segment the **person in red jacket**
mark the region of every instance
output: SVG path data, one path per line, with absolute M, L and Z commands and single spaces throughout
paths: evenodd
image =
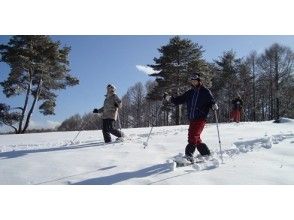
M 188 139 L 188 143 L 185 149 L 185 158 L 189 161 L 193 163 L 194 161 L 193 155 L 196 149 L 197 149 L 202 156 L 210 156 L 211 153 L 207 145 L 203 143 L 200 137 L 206 123 L 207 116 L 211 107 L 214 111 L 215 110 L 219 109 L 209 89 L 204 86 L 200 77 L 198 73 L 190 78 L 191 88 L 183 94 L 177 97 L 174 97 L 166 95 L 165 100 L 174 104 L 177 105 L 186 103 L 187 107 L 187 111 L 189 122 Z
M 243 102 L 240 95 L 238 94 L 235 99 L 232 100 L 232 104 L 233 106 L 231 114 L 231 121 L 233 121 L 239 123 L 240 121 L 242 108 L 243 106 Z

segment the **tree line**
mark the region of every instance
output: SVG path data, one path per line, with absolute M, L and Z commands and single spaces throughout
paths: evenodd
M 152 125 L 157 126 L 175 125 L 186 124 L 186 106 L 173 106 L 166 103 L 162 106 L 162 99 L 164 92 L 176 96 L 181 94 L 190 88 L 189 81 L 190 76 L 196 73 L 200 74 L 205 86 L 211 90 L 219 106 L 219 121 L 224 122 L 229 122 L 231 107 L 231 100 L 239 94 L 244 102 L 242 113 L 242 121 L 255 121 L 274 120 L 279 123 L 281 117 L 294 118 L 294 79 L 293 72 L 294 54 L 290 47 L 274 43 L 259 54 L 255 50 L 245 57 L 238 57 L 236 52 L 232 50 L 226 51 L 210 63 L 204 57 L 204 47 L 188 39 L 177 36 L 170 39 L 168 43 L 158 48 L 159 56 L 154 58 L 152 64 L 146 64 L 155 71 L 150 76 L 150 80 L 144 84 L 138 82 L 129 88 L 122 98 L 123 106 L 120 110 L 118 123 L 123 128 L 147 127 Z M 53 113 L 56 95 L 52 90 L 63 89 L 67 86 L 74 86 L 79 80 L 69 75 L 67 56 L 70 48 L 57 49 L 59 44 L 52 45 L 53 56 L 39 58 L 32 57 L 7 56 L 9 48 L 1 46 L 2 60 L 11 64 L 12 68 L 8 79 L 0 84 L 4 87 L 3 91 L 8 97 L 23 92 L 37 100 L 45 100 L 40 110 L 44 115 Z M 82 116 L 78 114 L 68 118 L 57 128 L 61 131 L 86 129 L 84 130 L 101 129 L 101 118 L 90 112 Z M 10 106 L 0 103 L 0 123 L 11 125 L 18 119 L 19 125 L 15 133 L 20 133 L 25 130 L 20 128 L 23 120 L 23 115 L 11 110 Z M 61 80 L 57 82 L 50 80 L 50 74 L 54 74 Z M 208 122 L 214 122 L 213 113 L 208 116 Z M 20 107 L 21 113 L 26 109 L 25 105 Z M 40 77 L 47 73 L 51 73 L 46 77 Z M 33 67 L 34 72 L 30 71 L 29 67 Z M 16 64 L 20 58 L 21 65 Z M 48 48 L 48 55 L 52 52 Z M 24 71 L 27 75 L 21 75 Z M 49 64 L 49 67 L 42 63 Z M 28 61 L 30 65 L 26 67 Z M 38 89 L 38 85 L 43 87 Z M 56 58 L 59 62 L 55 63 Z
M 204 50 L 202 46 L 187 39 L 182 39 L 178 36 L 170 39 L 169 43 L 163 46 L 158 49 L 160 56 L 153 59 L 154 63 L 147 65 L 154 69 L 154 73 L 149 76 L 156 79 L 149 81 L 144 85 L 140 82 L 129 88 L 127 92 L 122 98 L 123 106 L 119 113 L 121 126 L 125 128 L 146 127 L 152 125 L 159 126 L 187 124 L 185 105 L 175 107 L 168 104 L 163 105 L 157 117 L 157 112 L 162 103 L 162 98 L 165 91 L 175 96 L 183 93 L 190 88 L 189 81 L 189 77 L 195 73 L 200 73 L 204 83 L 212 92 L 219 106 L 219 120 L 222 122 L 229 122 L 231 109 L 231 101 L 238 95 L 240 95 L 244 103 L 242 111 L 242 121 L 255 121 L 274 120 L 279 123 L 281 117 L 285 117 L 294 118 L 294 78 L 293 71 L 294 55 L 291 48 L 280 44 L 274 43 L 259 54 L 255 51 L 253 51 L 245 57 L 240 58 L 233 50 L 224 51 L 220 56 L 211 62 L 206 61 L 203 56 Z M 214 122 L 214 115 L 210 114 L 208 118 L 208 122 Z M 97 128 L 102 124 L 96 120 L 88 119 L 95 121 Z M 92 125 L 85 129 L 92 129 Z M 59 129 L 65 126 L 61 125 Z

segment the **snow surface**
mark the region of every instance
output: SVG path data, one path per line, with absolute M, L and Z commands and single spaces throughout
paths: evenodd
M 147 147 L 143 145 L 151 128 L 122 129 L 128 137 L 125 142 L 119 143 L 103 144 L 102 131 L 82 131 L 74 144 L 70 144 L 71 140 L 76 136 L 77 132 L 64 132 L 29 134 L 13 135 L 0 135 L 0 184 L 43 184 L 47 185 L 56 184 L 124 184 L 135 185 L 142 184 L 146 185 L 161 184 L 167 185 L 208 184 L 294 184 L 294 119 L 284 119 L 282 123 L 277 124 L 271 121 L 259 122 L 223 123 L 219 125 L 224 163 L 213 169 L 198 171 L 190 167 L 182 167 L 172 171 L 170 165 L 166 161 L 184 151 L 187 140 L 187 132 L 188 126 L 155 127 Z M 215 157 L 221 161 L 216 126 L 215 124 L 207 124 L 202 135 L 202 139 L 213 152 Z

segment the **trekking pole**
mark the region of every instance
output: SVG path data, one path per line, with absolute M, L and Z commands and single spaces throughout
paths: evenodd
M 85 122 L 84 119 L 79 130 L 78 134 L 74 137 L 72 141 L 69 142 L 72 144 L 74 144 L 74 142 L 83 130 L 86 126 L 87 125 L 92 121 L 90 120 L 87 121 L 89 122 L 83 123 Z
M 118 122 L 120 133 L 122 129 L 120 118 L 119 113 L 118 111 L 117 120 L 118 118 Z
M 84 128 L 89 122 L 89 121 L 86 123 L 84 123 L 84 120 L 81 125 L 84 125 L 80 127 L 82 128 L 80 128 L 78 133 L 77 134 L 73 139 L 73 140 L 69 142 L 72 144 L 74 144 L 74 142 Z
M 223 158 L 221 144 L 220 136 L 219 132 L 218 119 L 217 112 L 215 109 L 214 113 L 215 111 L 215 115 L 217 130 L 219 143 L 220 153 L 222 164 L 223 162 Z
M 148 145 L 149 139 L 153 129 L 155 122 L 157 119 L 161 109 L 163 105 L 161 104 L 159 108 L 157 109 L 156 113 L 155 117 L 156 116 L 153 121 L 151 125 L 151 128 L 147 138 L 146 142 L 143 143 L 144 147 L 144 150 Z

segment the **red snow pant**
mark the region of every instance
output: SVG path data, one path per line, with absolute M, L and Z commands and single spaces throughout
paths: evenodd
M 241 115 L 240 110 L 233 110 L 231 113 L 231 120 L 238 123 L 240 122 L 240 117 Z
M 188 133 L 188 143 L 190 144 L 197 145 L 202 143 L 200 136 L 203 130 L 206 123 L 206 120 L 204 119 L 198 119 L 196 120 L 190 121 L 190 123 Z

